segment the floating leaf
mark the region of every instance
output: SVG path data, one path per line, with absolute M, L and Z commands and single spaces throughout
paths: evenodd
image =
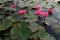
M 13 33 L 12 37 L 16 40 L 25 40 L 29 38 L 31 34 L 31 31 L 29 27 L 24 23 L 17 23 L 17 25 L 16 23 L 11 31 L 12 35 Z
M 7 17 L 7 18 L 13 22 L 20 21 L 21 21 L 20 18 L 21 20 L 21 16 L 17 14 L 14 14 L 14 15 Z
M 0 30 L 4 30 L 10 27 L 11 25 L 12 27 L 12 22 L 8 19 L 4 19 L 0 21 Z

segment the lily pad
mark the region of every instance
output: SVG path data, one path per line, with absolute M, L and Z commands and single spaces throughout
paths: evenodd
M 29 38 L 31 34 L 31 31 L 29 27 L 24 23 L 17 23 L 17 25 L 16 23 L 11 31 L 11 35 L 12 39 L 19 40 L 25 40 Z
M 0 31 L 3 30 L 4 30 L 10 27 L 11 25 L 12 27 L 12 22 L 8 19 L 4 19 L 0 21 Z

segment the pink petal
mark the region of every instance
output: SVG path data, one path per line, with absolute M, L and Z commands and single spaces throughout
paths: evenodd
M 48 16 L 48 12 L 46 12 L 45 14 L 46 18 Z
M 40 10 L 40 6 L 35 6 L 34 8 L 38 10 L 39 8 Z
M 15 4 L 11 4 L 10 6 L 11 8 L 15 8 L 17 6 Z
M 18 14 L 22 14 L 22 11 L 18 11 Z
M 52 8 L 48 8 L 48 12 L 53 12 L 53 9 Z
M 41 11 L 40 10 L 36 10 L 35 13 L 36 15 L 40 15 Z
M 44 17 L 48 16 L 48 12 L 41 12 L 41 14 L 40 15 Z
M 17 14 L 21 15 L 26 13 L 28 11 L 26 10 L 21 10 L 17 12 L 19 13 Z
M 23 14 L 27 12 L 27 10 L 21 10 Z

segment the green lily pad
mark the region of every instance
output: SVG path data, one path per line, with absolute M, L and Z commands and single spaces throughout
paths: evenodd
M 21 16 L 17 14 L 15 14 L 11 16 L 6 17 L 13 22 L 20 21 L 21 20 Z
M 8 19 L 4 19 L 0 21 L 0 31 L 3 30 L 4 30 L 10 27 L 11 25 L 12 27 L 12 22 Z
M 19 40 L 25 40 L 29 38 L 31 34 L 31 31 L 29 27 L 24 23 L 17 23 L 17 25 L 16 23 L 11 31 L 11 35 L 12 39 Z
M 35 36 L 33 37 L 37 36 L 42 40 L 55 40 L 55 38 L 46 32 L 45 29 L 41 29 L 32 35 Z

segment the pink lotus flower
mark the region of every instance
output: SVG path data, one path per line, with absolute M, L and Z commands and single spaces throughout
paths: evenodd
M 47 17 L 48 16 L 48 12 L 41 12 L 41 14 L 40 15 L 44 17 Z
M 44 12 L 39 10 L 36 10 L 35 13 L 36 15 L 40 15 L 44 17 L 47 17 L 48 16 L 48 12 Z
M 16 6 L 14 3 L 10 5 L 10 6 L 13 10 Z
M 40 15 L 41 11 L 40 10 L 36 10 L 35 13 L 36 15 Z
M 48 12 L 53 12 L 53 8 L 48 8 Z
M 17 14 L 21 15 L 26 13 L 28 11 L 24 9 L 17 12 L 19 13 Z
M 38 10 L 40 9 L 40 6 L 35 6 L 34 8 Z

